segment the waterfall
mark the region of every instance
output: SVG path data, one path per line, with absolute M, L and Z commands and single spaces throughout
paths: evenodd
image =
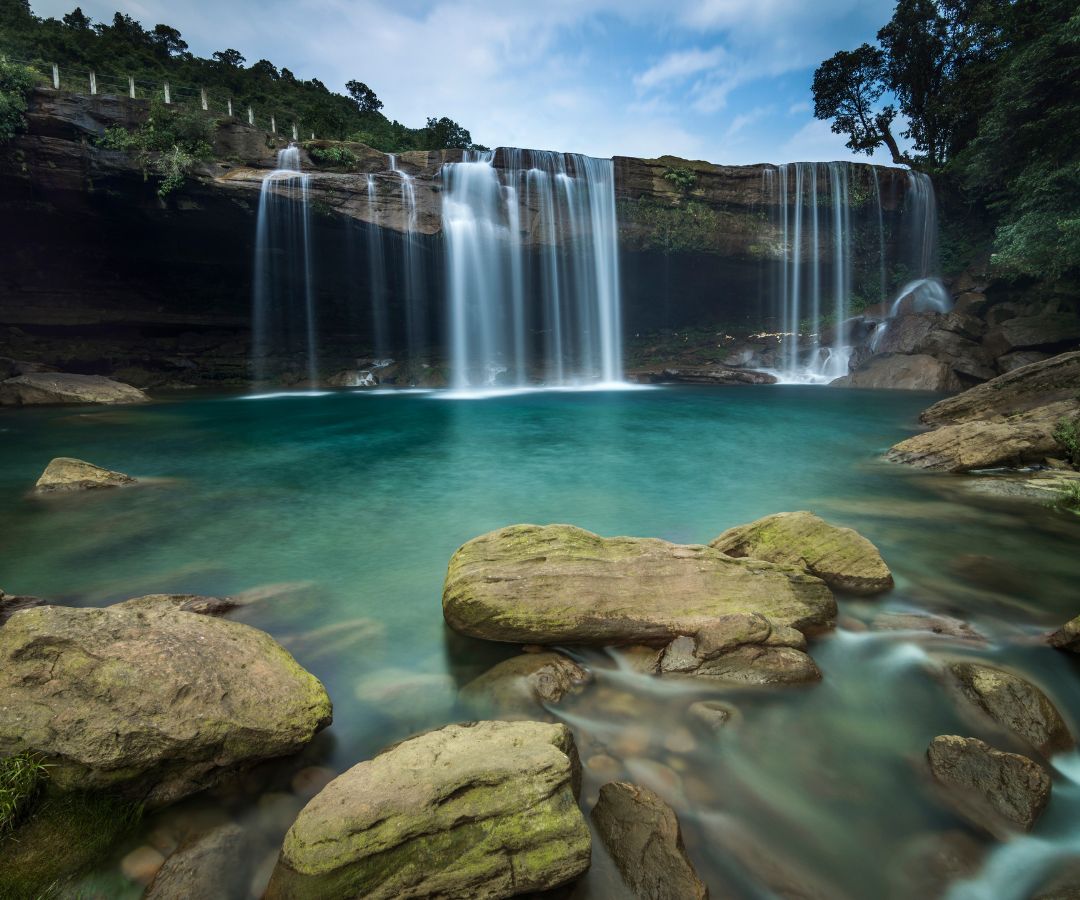
M 524 386 L 534 371 L 549 385 L 571 385 L 618 382 L 622 379 L 620 299 L 613 163 L 609 160 L 549 152 L 502 149 L 495 152 L 467 153 L 463 161 L 443 166 L 443 221 L 452 385 L 459 391 L 501 385 Z M 504 165 L 496 167 L 497 154 Z
M 901 312 L 948 312 L 952 305 L 950 295 L 936 274 L 938 270 L 938 226 L 936 198 L 931 178 L 924 173 L 909 171 L 907 175 L 908 185 L 905 201 L 904 215 L 908 232 L 909 258 L 917 277 L 909 281 L 898 291 L 890 311 L 890 319 Z
M 277 168 L 264 177 L 261 184 L 255 247 L 253 305 L 253 370 L 256 382 L 264 380 L 271 374 L 268 369 L 272 359 L 278 359 L 278 366 L 301 343 L 298 337 L 302 334 L 308 380 L 314 387 L 318 379 L 314 290 L 310 239 L 309 176 L 301 172 L 300 153 L 298 146 L 292 145 L 278 152 Z
M 404 302 L 406 339 L 410 363 L 415 366 L 428 349 L 424 316 L 426 287 L 422 251 L 416 240 L 418 232 L 418 212 L 414 177 L 398 167 L 397 155 L 392 153 L 388 155 L 391 171 L 397 174 L 400 181 L 401 201 L 406 214 L 406 231 L 403 242 L 401 290 Z
M 367 197 L 368 211 L 367 244 L 368 279 L 372 313 L 372 323 L 376 357 L 383 358 L 388 356 L 390 345 L 388 319 L 386 274 L 382 230 L 379 226 L 379 219 L 376 177 L 368 173 L 367 180 Z

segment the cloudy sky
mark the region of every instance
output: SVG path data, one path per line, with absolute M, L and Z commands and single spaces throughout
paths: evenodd
M 422 124 L 427 115 L 447 115 L 466 126 L 479 143 L 577 151 L 598 156 L 670 154 L 728 164 L 852 158 L 842 139 L 813 118 L 809 90 L 814 66 L 833 52 L 870 40 L 891 14 L 893 0 L 583 0 L 223 0 L 31 0 L 36 14 L 59 17 L 78 3 L 95 20 L 108 19 L 117 8 L 150 26 L 163 22 L 179 28 L 195 53 L 203 55 L 232 46 L 252 62 L 263 57 L 304 77 L 317 77 L 337 91 L 352 77 L 368 83 L 385 103 L 385 113 L 410 125 Z

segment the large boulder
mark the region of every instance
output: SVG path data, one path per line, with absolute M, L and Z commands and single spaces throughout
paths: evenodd
M 925 354 L 881 354 L 872 357 L 855 371 L 831 382 L 829 386 L 877 389 L 898 389 L 943 392 L 960 390 L 962 384 L 947 363 Z
M 1064 721 L 1055 706 L 1039 688 L 1017 675 L 993 667 L 971 662 L 958 662 L 950 665 L 949 670 L 963 696 L 1000 726 L 1018 736 L 1045 756 L 1073 748 L 1074 741 Z
M 775 623 L 803 629 L 829 627 L 836 615 L 836 602 L 825 583 L 793 567 L 749 559 L 734 559 L 715 549 L 698 545 L 678 545 L 655 539 L 625 537 L 605 538 L 571 525 L 515 525 L 475 538 L 461 547 L 451 559 L 444 586 L 443 609 L 447 624 L 463 634 L 492 640 L 541 644 L 570 643 L 602 645 L 669 642 L 681 634 L 692 634 L 724 614 L 760 612 Z
M 34 486 L 34 493 L 55 493 L 114 488 L 130 485 L 136 483 L 136 479 L 125 474 L 109 470 L 84 461 L 72 458 L 61 457 L 52 459 Z
M 309 802 L 287 833 L 265 900 L 351 900 L 355 898 L 437 898 L 441 900 L 502 898 L 552 889 L 576 879 L 590 866 L 591 836 L 576 800 L 581 775 L 572 736 L 567 726 L 532 722 L 483 722 L 447 726 L 402 742 L 340 775 Z
M 1080 616 L 1077 616 L 1048 637 L 1048 643 L 1055 648 L 1080 654 Z
M 893 587 L 893 578 L 878 549 L 868 540 L 852 529 L 832 525 L 810 512 L 800 511 L 778 513 L 726 531 L 711 542 L 710 546 L 730 556 L 741 558 L 748 557 L 798 567 L 824 581 L 833 589 L 855 594 L 868 595 L 879 593 Z
M 707 900 L 708 889 L 698 876 L 685 850 L 680 825 L 675 812 L 660 796 L 647 788 L 624 782 L 610 782 L 600 788 L 598 800 L 592 811 L 591 816 L 598 835 L 609 852 L 632 895 L 643 900 Z
M 0 755 L 37 753 L 49 764 L 50 785 L 59 790 L 103 790 L 137 799 L 151 807 L 165 805 L 214 783 L 227 773 L 259 761 L 297 752 L 331 719 L 331 704 L 323 686 L 266 633 L 238 623 L 168 609 L 146 610 L 118 607 L 87 609 L 44 606 L 17 613 L 0 631 Z
M 732 614 L 720 618 L 699 630 L 694 636 L 680 636 L 670 643 L 660 655 L 658 668 L 661 675 L 679 675 L 740 684 L 764 685 L 805 683 L 820 680 L 821 674 L 813 660 L 805 651 L 807 644 L 802 633 L 792 627 L 776 626 L 760 614 Z
M 997 356 L 1014 351 L 1034 348 L 1045 350 L 1063 349 L 1080 343 L 1080 316 L 1075 313 L 1047 313 L 1040 315 L 1018 316 L 1005 320 L 986 336 L 986 347 Z
M 23 406 L 28 405 L 87 404 L 119 404 L 148 402 L 150 398 L 142 391 L 129 385 L 100 376 L 47 372 L 37 372 L 24 374 L 0 382 L 0 405 Z
M 1051 791 L 1051 778 L 1040 765 L 1021 755 L 999 751 L 977 739 L 951 735 L 935 737 L 928 748 L 927 757 L 930 770 L 934 778 L 945 790 L 945 797 L 954 809 L 973 824 L 1000 838 L 1006 838 L 1012 829 L 1031 830 L 1049 802 Z
M 460 693 L 461 699 L 470 709 L 483 716 L 495 715 L 499 718 L 536 718 L 543 714 L 543 705 L 558 703 L 566 694 L 579 691 L 589 679 L 589 673 L 570 658 L 555 652 L 525 653 L 505 660 L 463 687 Z

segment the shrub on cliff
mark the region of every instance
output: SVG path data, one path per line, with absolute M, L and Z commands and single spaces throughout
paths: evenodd
M 25 114 L 27 110 L 29 94 L 36 81 L 33 71 L 24 66 L 9 62 L 6 58 L 0 56 L 0 143 L 8 141 L 25 127 Z

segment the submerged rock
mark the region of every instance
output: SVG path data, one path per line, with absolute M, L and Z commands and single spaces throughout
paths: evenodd
M 710 546 L 730 556 L 740 558 L 747 557 L 796 566 L 826 582 L 833 589 L 861 595 L 877 594 L 892 587 L 893 578 L 878 549 L 867 539 L 852 529 L 832 525 L 809 511 L 778 513 L 726 531 L 711 542 Z
M 1048 637 L 1048 643 L 1055 648 L 1080 654 L 1080 616 L 1077 616 Z
M 404 741 L 337 777 L 303 809 L 288 833 L 266 894 L 267 900 L 379 898 L 407 897 L 447 900 L 508 897 L 560 887 L 580 876 L 590 865 L 591 835 L 576 801 L 581 771 L 572 736 L 567 726 L 532 722 L 486 722 L 447 726 Z
M 644 900 L 705 900 L 708 896 L 708 889 L 698 876 L 686 852 L 678 819 L 673 809 L 658 795 L 647 788 L 624 782 L 612 782 L 601 786 L 598 800 L 591 814 L 595 828 L 633 895 Z
M 296 752 L 330 721 L 332 707 L 323 686 L 266 633 L 242 624 L 165 609 L 145 610 L 118 607 L 83 609 L 47 606 L 18 613 L 0 631 L 0 755 L 39 753 L 49 765 L 50 784 L 58 790 L 108 790 L 142 801 L 149 807 L 164 805 L 211 785 L 228 772 L 259 761 Z
M 659 659 L 659 670 L 662 675 L 682 675 L 735 683 L 760 685 L 805 683 L 822 679 L 820 671 L 807 653 L 805 636 L 794 628 L 774 625 L 762 615 L 734 614 L 722 617 L 691 636 L 679 636 L 666 647 Z
M 704 700 L 692 703 L 688 709 L 689 715 L 712 730 L 717 731 L 737 720 L 739 716 L 738 710 L 730 704 L 719 701 Z
M 1045 756 L 1074 747 L 1074 741 L 1061 715 L 1049 699 L 1039 688 L 1017 675 L 982 664 L 965 662 L 950 664 L 949 669 L 964 697 L 1001 727 L 1017 735 Z
M 482 716 L 496 715 L 500 718 L 536 718 L 544 713 L 543 704 L 556 704 L 568 693 L 578 691 L 589 679 L 588 672 L 568 657 L 553 652 L 525 653 L 500 663 L 465 686 L 460 693 L 461 701 Z
M 1050 800 L 1051 780 L 1045 769 L 1023 755 L 998 751 L 978 739 L 949 735 L 935 737 L 928 749 L 927 756 L 931 774 L 946 790 L 945 796 L 956 811 L 973 824 L 1000 838 L 1006 838 L 1013 827 L 1030 832 Z
M 153 610 L 168 609 L 210 616 L 222 616 L 235 609 L 240 605 L 231 598 L 224 598 L 186 594 L 153 594 L 134 598 L 114 604 L 114 607 L 132 609 Z
M 918 898 L 922 900 L 933 900 L 946 896 L 952 883 L 976 876 L 986 854 L 986 846 L 967 832 L 958 829 L 942 833 L 929 833 L 915 837 L 890 860 L 890 882 L 893 889 L 889 891 L 889 898 Z
M 250 854 L 249 837 L 243 828 L 233 823 L 218 828 L 180 847 L 165 860 L 144 895 L 144 900 L 190 900 L 194 898 L 239 897 L 244 895 L 250 876 L 247 860 Z
M 727 385 L 763 385 L 776 384 L 779 379 L 770 373 L 723 365 L 725 366 L 668 367 L 657 370 L 642 369 L 632 370 L 627 373 L 628 380 L 642 384 L 669 384 L 673 383 Z
M 831 627 L 836 615 L 836 602 L 825 583 L 795 568 L 752 559 L 734 559 L 714 549 L 697 545 L 678 545 L 655 539 L 622 537 L 604 538 L 571 525 L 516 525 L 478 537 L 462 546 L 450 561 L 444 587 L 443 609 L 447 624 L 463 634 L 491 640 L 546 644 L 565 642 L 602 645 L 669 642 L 681 634 L 692 634 L 724 614 L 760 612 L 777 624 L 803 629 Z
M 871 623 L 873 628 L 880 631 L 915 631 L 966 642 L 985 643 L 985 638 L 968 623 L 952 617 L 923 613 L 883 613 L 875 617 Z
M 34 493 L 48 493 L 113 488 L 134 484 L 136 479 L 125 474 L 109 470 L 78 459 L 60 457 L 52 460 L 36 483 L 34 489 Z
M 0 405 L 113 404 L 148 402 L 150 398 L 142 391 L 129 385 L 100 376 L 95 376 L 49 372 L 30 372 L 0 382 Z

